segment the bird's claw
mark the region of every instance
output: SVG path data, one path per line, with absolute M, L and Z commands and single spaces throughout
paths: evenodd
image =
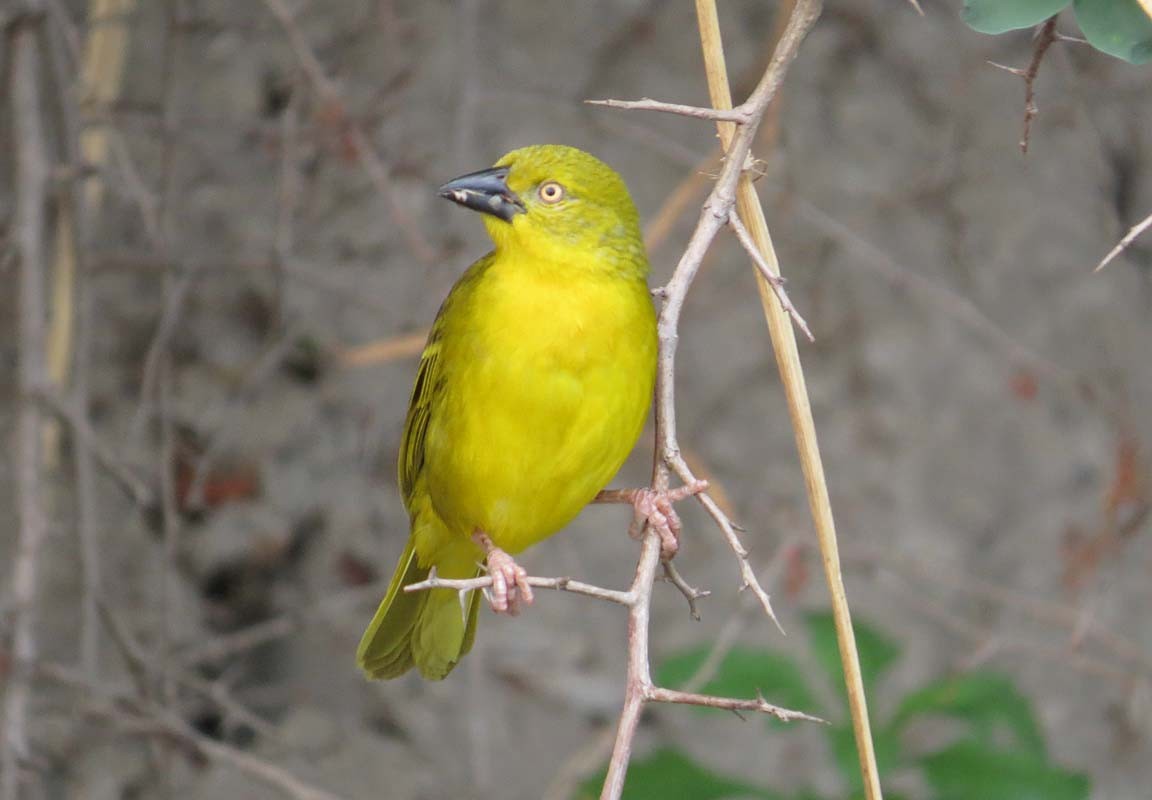
M 667 490 L 659 490 L 648 488 L 630 490 L 630 499 L 637 514 L 629 528 L 629 534 L 634 538 L 640 538 L 645 521 L 659 537 L 661 542 L 661 559 L 667 561 L 674 557 L 679 548 L 679 537 L 682 527 L 680 519 L 674 507 L 674 503 L 704 491 L 708 486 L 708 481 L 698 480 L 690 484 Z
M 522 605 L 531 605 L 534 601 L 534 596 L 528 580 L 528 573 L 507 553 L 493 545 L 487 552 L 485 568 L 493 581 L 489 591 L 484 592 L 494 613 L 516 616 L 520 613 Z

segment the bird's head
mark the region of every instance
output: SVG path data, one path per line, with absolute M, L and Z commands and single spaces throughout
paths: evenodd
M 541 145 L 522 148 L 508 153 L 491 168 L 462 176 L 441 186 L 439 195 L 483 214 L 485 225 L 497 248 L 513 247 L 557 263 L 596 263 L 616 266 L 623 271 L 647 273 L 647 265 L 637 212 L 622 178 L 602 161 L 578 149 L 560 145 Z

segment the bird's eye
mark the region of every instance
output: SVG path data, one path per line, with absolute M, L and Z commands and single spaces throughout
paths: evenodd
M 565 196 L 565 191 L 562 185 L 554 181 L 549 181 L 540 185 L 538 192 L 539 199 L 547 204 L 555 204 L 561 201 Z

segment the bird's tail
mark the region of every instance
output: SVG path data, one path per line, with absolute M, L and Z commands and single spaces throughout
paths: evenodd
M 470 649 L 474 641 L 480 592 L 474 591 L 462 597 L 452 590 L 436 589 L 405 593 L 402 587 L 427 579 L 430 569 L 420 565 L 412 536 L 398 564 L 387 593 L 361 640 L 357 653 L 357 664 L 371 679 L 388 679 L 400 676 L 415 666 L 426 679 L 437 680 L 444 678 Z M 449 558 L 438 558 L 438 575 L 447 578 L 472 578 L 481 574 L 471 549 L 461 548 L 459 553 L 448 553 Z

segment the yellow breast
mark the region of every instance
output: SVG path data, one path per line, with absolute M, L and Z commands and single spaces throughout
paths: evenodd
M 425 459 L 428 492 L 436 513 L 454 532 L 467 536 L 478 527 L 509 553 L 516 553 L 561 529 L 612 479 L 635 444 L 650 406 L 656 359 L 655 315 L 645 282 L 581 270 L 542 269 L 507 258 L 498 260 L 473 292 L 467 330 L 443 342 L 443 402 L 429 426 Z

